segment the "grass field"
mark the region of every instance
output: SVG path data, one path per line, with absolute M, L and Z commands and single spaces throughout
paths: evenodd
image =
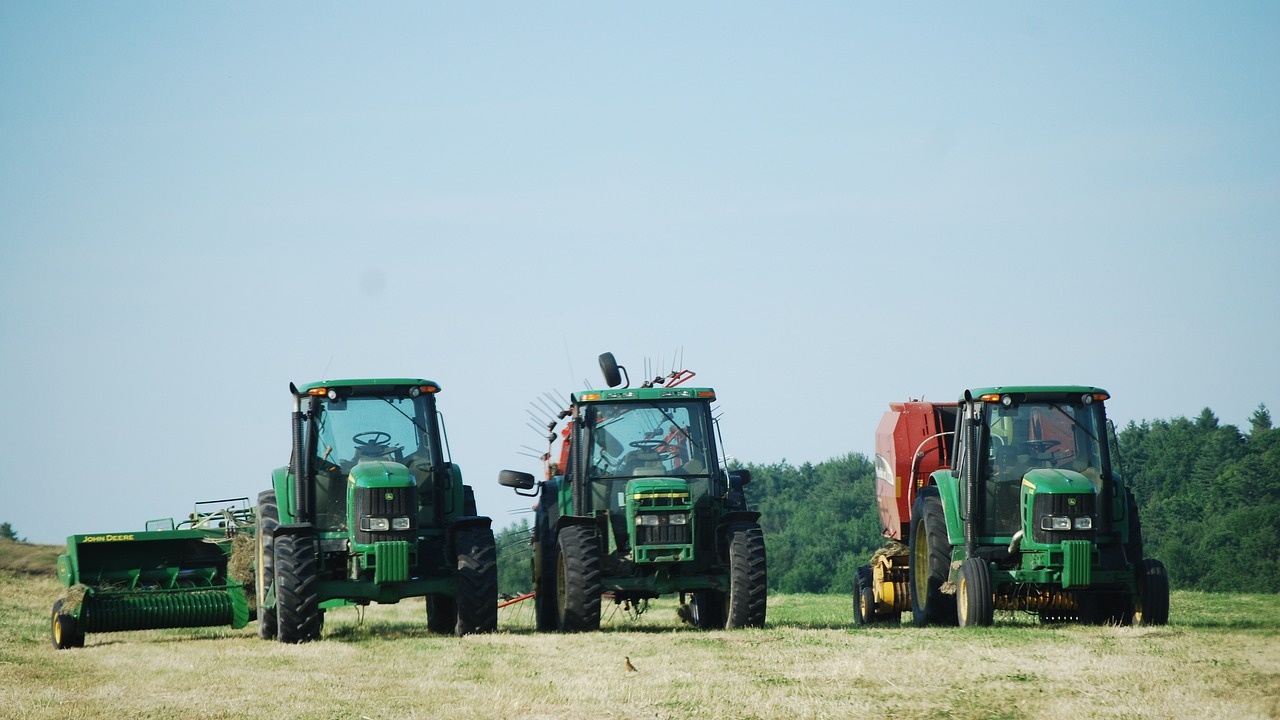
M 783 718 L 1280 718 L 1280 596 L 1173 593 L 1170 626 L 1159 628 L 1041 626 L 1028 616 L 999 615 L 993 628 L 851 627 L 848 598 L 837 596 L 772 596 L 766 629 L 704 632 L 680 625 L 672 601 L 657 602 L 637 619 L 609 604 L 600 633 L 555 635 L 533 633 L 530 602 L 502 609 L 498 634 L 457 638 L 428 634 L 421 601 L 328 612 L 323 640 L 294 647 L 258 640 L 254 622 L 242 630 L 200 629 L 90 634 L 83 649 L 54 651 L 49 640 L 49 609 L 62 588 L 52 576 L 0 568 L 0 716 L 14 719 L 147 718 Z M 624 657 L 629 657 L 638 671 L 626 671 Z

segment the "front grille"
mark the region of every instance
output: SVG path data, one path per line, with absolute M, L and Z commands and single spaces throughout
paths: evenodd
M 413 541 L 416 537 L 416 509 L 413 486 L 398 488 L 356 488 L 354 495 L 355 539 L 356 544 L 371 544 L 376 542 L 397 541 Z M 360 529 L 361 518 L 369 516 L 390 518 L 395 517 L 409 517 L 411 525 L 410 530 L 402 531 L 369 532 Z
M 637 531 L 637 545 L 665 545 L 686 544 L 690 543 L 690 525 L 673 525 L 645 526 L 638 526 Z
M 1041 520 L 1046 516 L 1062 516 L 1074 518 L 1087 516 L 1093 518 L 1095 526 L 1097 522 L 1095 507 L 1096 503 L 1094 494 L 1036 494 L 1033 506 L 1032 537 L 1035 542 L 1043 544 L 1055 544 L 1070 540 L 1083 540 L 1092 541 L 1095 537 L 1095 530 L 1078 530 L 1050 531 L 1041 528 Z

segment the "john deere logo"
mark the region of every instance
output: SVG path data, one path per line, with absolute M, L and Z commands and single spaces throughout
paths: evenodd
M 1068 498 L 1068 505 L 1071 506 L 1075 506 L 1077 503 L 1077 499 L 1075 498 Z M 390 497 L 387 498 L 390 499 Z
M 391 492 L 386 492 L 384 496 L 384 500 L 390 501 L 394 499 L 394 494 Z M 1074 501 L 1071 503 L 1074 504 Z

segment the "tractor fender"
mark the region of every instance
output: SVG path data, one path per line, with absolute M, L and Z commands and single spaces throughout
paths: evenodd
M 454 535 L 463 528 L 479 528 L 490 529 L 492 521 L 490 517 L 484 516 L 463 516 L 456 517 L 450 527 L 450 534 Z
M 272 534 L 274 539 L 286 536 L 299 537 L 314 537 L 318 531 L 312 523 L 291 523 L 278 525 Z
M 758 523 L 761 513 L 757 511 L 739 510 L 724 513 L 719 520 L 718 527 L 722 529 L 727 526 L 733 523 L 743 522 Z

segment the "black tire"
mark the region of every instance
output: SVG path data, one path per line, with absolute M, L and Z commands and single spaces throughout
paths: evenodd
M 557 606 L 557 580 L 558 556 L 556 543 L 543 541 L 537 545 L 534 552 L 541 552 L 541 575 L 534 575 L 531 558 L 531 575 L 535 581 L 535 626 L 539 632 L 553 632 L 559 629 Z
M 454 634 L 458 636 L 475 633 L 493 632 L 497 626 L 497 604 L 498 588 L 495 540 L 491 529 L 484 527 L 468 527 L 457 531 L 455 543 L 457 554 L 457 578 L 458 594 L 456 598 L 457 619 Z
M 318 558 L 314 538 L 303 536 L 286 535 L 274 538 L 276 608 L 278 639 L 282 642 L 291 644 L 311 641 L 319 638 L 323 622 L 323 616 L 319 608 L 318 591 Z
M 957 622 L 962 627 L 986 627 L 992 625 L 994 614 L 994 597 L 992 591 L 990 568 L 987 563 L 977 558 L 968 558 L 960 565 L 956 599 Z
M 275 564 L 273 540 L 275 531 L 279 524 L 279 515 L 276 495 L 274 490 L 267 490 L 259 493 L 257 501 L 256 537 L 255 607 L 257 616 L 259 637 L 268 640 L 277 638 L 278 628 L 275 607 L 266 608 L 266 597 L 274 582 L 274 572 Z
M 79 648 L 84 646 L 85 635 L 77 619 L 72 615 L 62 612 L 63 600 L 59 599 L 52 605 L 51 622 L 51 638 L 54 648 L 59 650 L 73 648 Z
M 875 605 L 873 579 L 871 568 L 864 566 L 856 569 L 852 597 L 854 625 L 868 625 L 873 623 L 877 620 Z
M 935 487 L 921 488 L 913 506 L 909 540 L 910 556 L 909 572 L 913 620 L 915 626 L 924 626 L 929 624 L 953 625 L 957 623 L 955 602 L 941 591 L 942 585 L 948 580 L 951 558 L 951 546 L 947 535 L 942 502 Z
M 1133 618 L 1134 624 L 1148 626 L 1162 626 L 1168 624 L 1169 610 L 1169 595 L 1170 591 L 1167 570 L 1160 560 L 1143 559 L 1141 567 L 1142 571 L 1139 581 L 1139 599 Z
M 556 565 L 556 604 L 558 629 L 563 632 L 593 631 L 599 629 L 602 586 L 599 542 L 594 527 L 586 525 L 571 525 L 560 530 L 558 541 L 558 561 Z
M 702 629 L 724 629 L 726 625 L 727 605 L 728 597 L 726 593 L 708 590 L 694 592 L 690 605 L 690 621 L 696 627 Z
M 728 556 L 730 575 L 730 586 L 726 606 L 725 628 L 764 627 L 766 619 L 767 601 L 767 573 L 766 548 L 761 528 L 756 523 L 735 523 L 728 528 Z
M 457 625 L 457 610 L 454 598 L 448 595 L 432 594 L 425 597 L 425 603 L 427 618 L 428 631 L 439 634 L 453 634 Z

